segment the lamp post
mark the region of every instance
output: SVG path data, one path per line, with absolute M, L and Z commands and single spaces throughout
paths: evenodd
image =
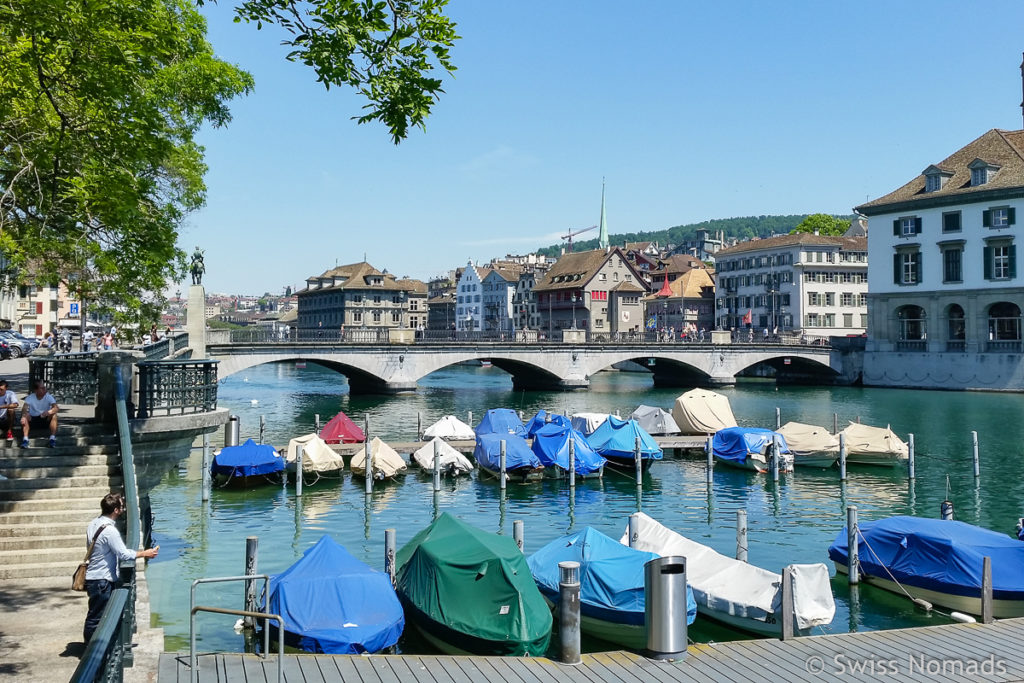
M 398 295 L 399 313 L 399 320 L 400 328 L 405 328 L 405 303 L 406 295 L 405 291 L 400 291 Z
M 576 328 L 576 304 L 578 299 L 577 294 L 573 291 L 572 298 L 572 329 L 575 330 Z

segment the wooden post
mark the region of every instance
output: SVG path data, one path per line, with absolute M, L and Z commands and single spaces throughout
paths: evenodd
M 981 611 L 982 623 L 990 625 L 993 621 L 993 586 L 992 581 L 991 558 L 988 556 L 984 556 L 983 561 L 981 604 Z
M 777 405 L 775 408 L 775 421 L 776 425 L 775 429 L 777 430 L 781 428 L 781 413 L 780 409 Z
M 396 531 L 393 527 L 385 530 L 385 563 L 384 561 L 385 571 L 389 577 L 394 587 L 396 570 L 395 564 L 396 550 Z
M 440 448 L 440 444 L 436 439 L 434 442 L 433 465 L 433 491 L 436 492 L 440 491 L 441 485 L 440 460 L 441 459 Z
M 524 520 L 513 520 L 513 538 L 517 546 L 521 552 L 525 552 L 524 547 L 525 538 L 524 531 Z
M 507 485 L 506 478 L 506 442 L 504 439 L 500 441 L 499 460 L 499 469 L 500 489 L 505 490 Z
M 569 444 L 568 442 L 569 450 L 568 454 L 569 462 L 569 468 L 568 472 L 570 488 L 574 488 L 576 484 L 575 480 L 576 478 L 575 453 L 575 442 L 570 433 Z
M 203 438 L 202 463 L 202 486 L 201 499 L 204 502 L 209 500 L 211 485 L 211 472 L 209 435 L 204 433 Z
M 848 565 L 848 581 L 850 585 L 854 585 L 859 584 L 859 558 L 858 554 L 859 532 L 857 518 L 857 506 L 847 506 Z
M 580 598 L 579 563 L 572 561 L 559 562 L 559 603 L 558 608 L 559 630 L 559 640 L 561 644 L 561 660 L 563 664 L 575 665 L 581 662 Z
M 256 575 L 257 571 L 258 537 L 249 535 L 246 539 L 244 576 L 251 576 Z M 257 582 L 253 579 L 247 579 L 244 583 L 244 610 L 250 612 L 256 611 L 257 601 Z M 253 617 L 244 617 L 243 624 L 245 628 L 253 628 L 255 623 Z
M 915 462 L 915 445 L 914 434 L 908 434 L 908 478 L 912 480 L 916 479 Z
M 748 562 L 748 534 L 747 511 L 744 509 L 738 509 L 736 515 L 737 520 L 736 525 L 736 559 L 744 562 Z
M 979 447 L 977 431 L 971 431 L 972 438 L 973 456 L 973 472 L 975 479 L 980 477 Z
M 792 639 L 794 635 L 793 623 L 794 619 L 794 601 L 792 583 L 792 568 L 788 566 L 783 569 L 782 573 L 781 626 L 780 639 L 784 641 Z
M 838 434 L 838 417 L 837 413 L 833 413 L 833 434 Z
M 303 489 L 303 462 L 304 448 L 301 444 L 297 446 L 296 459 L 296 478 L 295 491 L 297 496 L 301 496 Z
M 263 444 L 265 440 L 265 429 L 266 425 L 265 420 L 265 416 L 260 415 L 259 420 L 259 439 L 258 443 Z
M 635 440 L 635 448 L 634 452 L 635 460 L 635 467 L 636 485 L 641 488 L 642 485 L 642 470 L 641 447 L 642 449 L 641 441 L 641 437 L 637 436 Z
M 373 481 L 374 477 L 373 468 L 373 462 L 372 443 L 368 440 L 364 443 L 365 460 L 364 458 L 365 474 L 364 490 L 366 495 L 370 495 L 372 492 Z
M 635 548 L 638 543 L 639 533 L 639 513 L 632 513 L 628 520 L 628 543 L 630 548 Z
M 712 437 L 708 436 L 705 443 L 706 461 L 706 481 L 709 487 L 713 484 L 713 446 Z
M 846 481 L 847 477 L 847 452 L 846 435 L 842 432 L 839 436 L 839 457 L 840 479 L 842 481 Z

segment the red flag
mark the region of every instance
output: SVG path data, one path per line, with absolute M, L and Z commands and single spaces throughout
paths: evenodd
M 748 309 L 748 312 L 744 315 L 742 319 L 742 323 L 748 325 L 752 324 L 752 310 Z

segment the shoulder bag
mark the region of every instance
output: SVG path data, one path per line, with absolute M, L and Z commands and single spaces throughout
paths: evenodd
M 98 529 L 93 538 L 88 549 L 83 562 L 79 564 L 72 577 L 72 590 L 77 591 L 85 591 L 86 572 L 88 568 L 91 555 L 99 536 L 110 524 L 105 524 Z

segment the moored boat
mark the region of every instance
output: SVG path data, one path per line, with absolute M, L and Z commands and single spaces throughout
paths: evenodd
M 640 438 L 640 448 L 641 468 L 645 471 L 649 468 L 652 462 L 663 459 L 663 452 L 651 436 L 639 426 L 635 420 L 624 420 L 611 415 L 586 439 L 592 448 L 608 460 L 608 465 L 620 469 L 635 470 L 636 442 Z
M 296 476 L 298 447 L 302 446 L 303 453 L 303 484 L 308 485 L 314 484 L 322 478 L 330 478 L 337 479 L 343 476 L 345 466 L 344 459 L 334 451 L 321 439 L 314 433 L 290 439 L 285 458 L 288 475 L 293 478 Z
M 722 429 L 736 427 L 737 423 L 727 397 L 721 394 L 705 389 L 694 389 L 677 397 L 672 407 L 672 417 L 683 435 L 703 435 L 712 434 Z
M 851 422 L 841 433 L 845 435 L 848 463 L 857 464 L 887 466 L 896 466 L 906 463 L 909 458 L 909 450 L 907 444 L 900 439 L 888 426 L 884 428 L 870 426 Z
M 390 479 L 406 472 L 407 466 L 403 458 L 394 449 L 376 436 L 370 443 L 372 458 L 372 475 L 375 480 L 381 480 Z M 366 477 L 366 444 L 354 454 L 350 463 L 353 476 Z
M 538 430 L 552 423 L 562 425 L 571 426 L 571 419 L 563 415 L 549 412 L 541 409 L 525 424 L 527 432 L 527 436 L 532 438 Z
M 793 468 L 793 457 L 783 436 L 768 429 L 757 428 L 733 427 L 719 430 L 712 439 L 712 448 L 714 460 L 728 466 L 765 473 L 771 469 L 770 457 L 778 457 L 779 472 L 791 472 Z M 780 453 L 774 453 L 773 443 L 778 440 Z
M 659 407 L 640 405 L 630 415 L 645 431 L 652 435 L 675 435 L 680 433 L 680 429 L 670 413 Z
M 437 437 L 450 441 L 459 440 L 466 440 L 470 441 L 475 439 L 475 432 L 471 426 L 463 422 L 453 415 L 445 415 L 436 422 L 426 428 L 423 433 L 423 438 L 428 440 Z
M 510 409 L 490 409 L 484 415 L 480 422 L 475 428 L 475 434 L 512 434 L 523 438 L 527 438 L 527 431 L 522 421 L 516 412 Z
M 588 437 L 592 434 L 606 421 L 609 416 L 607 413 L 579 412 L 572 415 L 570 419 L 572 427 L 583 434 Z
M 570 464 L 569 455 L 570 441 L 573 445 L 575 475 L 579 478 L 601 478 L 606 459 L 593 449 L 582 434 L 568 425 L 551 422 L 534 433 L 531 448 L 544 466 L 544 474 L 548 477 L 563 477 L 568 475 Z
M 457 476 L 471 472 L 474 468 L 472 461 L 464 455 L 457 451 L 440 437 L 435 437 L 412 454 L 411 459 L 425 472 L 432 473 L 434 469 L 434 461 L 435 447 L 439 452 L 439 468 L 443 475 Z
M 228 446 L 215 453 L 210 467 L 212 479 L 216 485 L 242 488 L 272 483 L 276 484 L 281 483 L 285 468 L 284 458 L 269 444 L 259 444 L 249 438 L 245 443 L 235 446 Z
M 324 440 L 327 444 L 360 443 L 365 442 L 365 435 L 362 429 L 357 425 L 343 412 L 340 412 L 323 426 L 319 434 L 320 438 Z
M 783 436 L 793 456 L 795 466 L 828 468 L 835 464 L 839 456 L 839 445 L 838 438 L 823 427 L 796 422 L 788 422 L 776 431 Z
M 506 480 L 525 483 L 543 480 L 545 467 L 524 439 L 514 434 L 484 433 L 477 436 L 474 456 L 480 470 L 496 478 L 500 477 L 500 460 L 501 442 L 505 442 L 505 470 Z

